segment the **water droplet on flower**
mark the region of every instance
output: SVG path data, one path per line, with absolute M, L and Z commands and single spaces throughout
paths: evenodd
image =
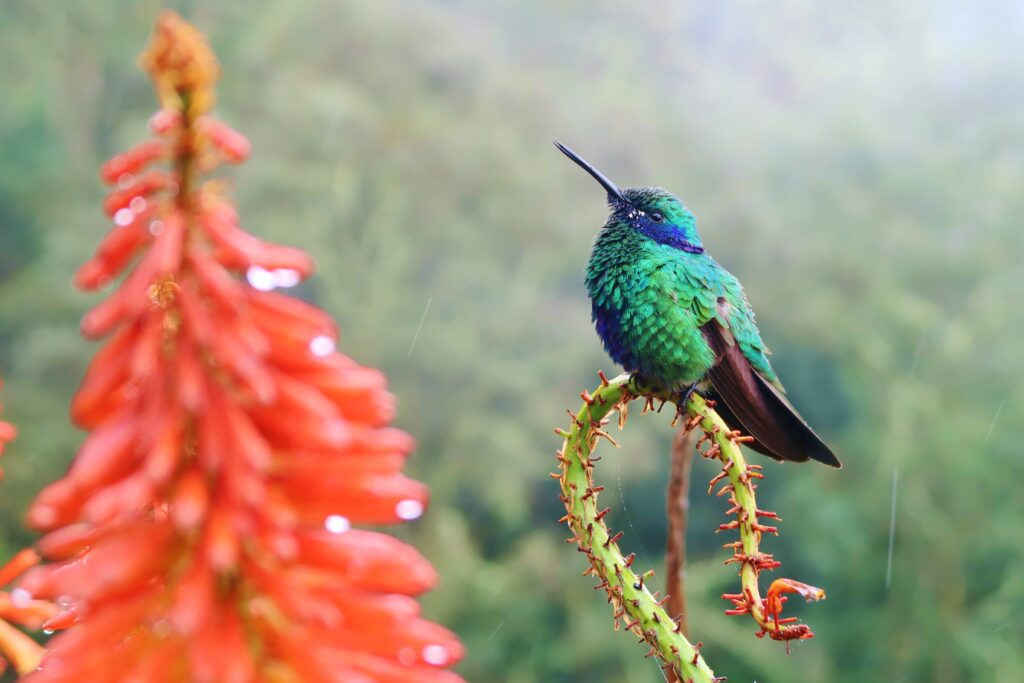
M 416 659 L 415 652 L 410 648 L 402 648 L 398 653 L 398 659 L 401 664 L 409 666 L 415 663 Z
M 324 357 L 329 355 L 335 351 L 335 344 L 334 340 L 327 336 L 321 335 L 312 339 L 309 345 L 310 350 L 313 355 L 320 357 Z
M 281 268 L 272 270 L 272 277 L 275 286 L 283 288 L 293 287 L 301 282 L 301 275 L 299 271 L 293 269 Z
M 115 224 L 122 227 L 126 226 L 132 223 L 134 219 L 134 213 L 129 208 L 123 208 L 114 213 L 114 220 Z
M 246 273 L 247 280 L 252 287 L 260 291 L 270 291 L 274 289 L 276 285 L 273 273 L 259 266 L 251 266 Z
M 351 526 L 349 521 L 346 517 L 339 515 L 329 515 L 325 521 L 325 528 L 330 532 L 334 534 L 341 534 L 348 530 Z
M 325 433 L 329 440 L 334 444 L 339 446 L 347 443 L 350 437 L 350 431 L 346 423 L 341 420 L 332 420 L 327 425 Z
M 124 189 L 128 187 L 134 183 L 134 176 L 128 172 L 124 172 L 119 176 L 117 180 L 117 184 L 119 188 Z
M 172 630 L 172 626 L 170 620 L 166 619 L 160 619 L 155 622 L 152 627 L 153 635 L 159 638 L 164 638 L 170 635 Z
M 54 632 L 54 630 L 50 629 L 43 629 L 43 631 L 42 631 L 44 635 L 52 635 Z
M 443 666 L 448 660 L 448 651 L 441 645 L 432 644 L 424 647 L 422 654 L 423 660 L 428 664 L 436 666 Z
M 159 235 L 163 228 L 163 222 L 160 220 L 152 220 L 149 225 L 149 230 L 152 235 Z
M 147 203 L 146 198 L 139 196 L 135 196 L 137 197 L 132 198 L 129 204 L 131 211 L 137 214 L 145 210 Z
M 16 588 L 10 592 L 10 599 L 12 604 L 17 608 L 23 609 L 29 607 L 32 602 L 32 594 L 28 591 L 22 588 Z
M 399 518 L 407 521 L 416 519 L 423 515 L 424 509 L 423 504 L 419 501 L 411 499 L 407 499 L 399 502 L 396 506 L 395 512 Z

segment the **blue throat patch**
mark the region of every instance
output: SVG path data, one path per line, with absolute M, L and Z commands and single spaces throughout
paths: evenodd
M 698 244 L 690 243 L 682 229 L 672 224 L 655 222 L 647 216 L 640 214 L 631 217 L 632 224 L 640 233 L 660 244 L 676 248 L 688 253 L 699 254 L 704 252 L 704 248 Z

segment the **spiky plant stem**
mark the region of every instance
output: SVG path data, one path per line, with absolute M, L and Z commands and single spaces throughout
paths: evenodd
M 560 481 L 567 514 L 563 519 L 568 523 L 574 535 L 571 539 L 588 558 L 590 566 L 584 574 L 597 576 L 613 607 L 616 630 L 621 619 L 626 628 L 650 646 L 649 656 L 657 656 L 664 668 L 674 670 L 684 682 L 711 683 L 718 680 L 695 646 L 680 632 L 678 623 L 661 607 L 665 600 L 658 600 L 643 583 L 653 572 L 637 575 L 631 568 L 635 555 L 624 557 L 617 543 L 622 533 L 611 533 L 603 520 L 609 509 L 599 510 L 597 499 L 602 487 L 595 484 L 593 476 L 595 458 L 591 456 L 600 437 L 615 443 L 605 430 L 611 410 L 618 410 L 620 427 L 625 421 L 628 403 L 643 392 L 626 374 L 609 381 L 602 376 L 602 384 L 593 394 L 582 393 L 584 402 L 578 414 L 572 416 L 572 424 L 568 432 L 558 430 L 566 439 L 558 455 L 561 466 Z
M 604 487 L 594 482 L 594 465 L 600 458 L 592 454 L 601 438 L 618 445 L 606 430 L 611 412 L 617 410 L 619 429 L 625 425 L 630 401 L 643 396 L 649 409 L 655 400 L 669 398 L 637 383 L 635 378 L 625 373 L 610 381 L 600 372 L 601 383 L 594 393 L 582 392 L 583 403 L 578 413 L 571 413 L 570 430 L 555 429 L 566 440 L 557 455 L 561 471 L 551 475 L 561 481 L 561 498 L 568 512 L 562 519 L 574 534 L 567 542 L 575 543 L 591 564 L 583 574 L 596 576 L 612 605 L 616 630 L 621 623 L 650 647 L 647 656 L 657 656 L 666 672 L 672 671 L 683 683 L 713 683 L 719 680 L 700 654 L 701 643 L 693 644 L 682 634 L 678 617 L 673 619 L 663 607 L 669 596 L 660 599 L 643 584 L 653 575 L 653 570 L 638 575 L 632 568 L 635 555 L 624 556 L 617 544 L 623 532 L 612 533 L 603 520 L 611 508 L 599 509 L 597 498 Z M 726 563 L 740 563 L 742 593 L 722 595 L 734 604 L 727 614 L 750 614 L 761 629 L 757 635 L 787 641 L 813 637 L 808 626 L 780 616 L 785 593 L 796 592 L 810 600 L 824 598 L 824 591 L 789 579 L 779 579 L 772 583 L 766 599 L 761 598 L 758 582 L 759 572 L 780 566 L 772 556 L 759 551 L 762 533 L 778 533 L 775 527 L 759 524 L 759 517 L 777 518 L 777 514 L 757 509 L 754 479 L 763 478 L 759 466 L 747 465 L 738 445 L 751 439 L 729 429 L 710 403 L 693 393 L 685 407 L 687 433 L 699 426 L 704 433 L 697 446 L 708 445 L 702 456 L 722 462 L 722 472 L 711 480 L 709 492 L 721 481 L 728 479 L 717 495 L 728 495 L 731 506 L 727 513 L 737 518 L 719 527 L 719 531 L 738 529 L 741 540 L 724 546 L 733 549 L 733 556 Z
M 782 604 L 786 599 L 780 593 L 797 592 L 809 600 L 819 600 L 825 597 L 823 590 L 788 579 L 778 579 L 772 583 L 766 599 L 761 598 L 757 576 L 762 570 L 778 568 L 781 564 L 770 554 L 761 552 L 760 543 L 763 533 L 778 534 L 777 527 L 759 523 L 759 517 L 781 521 L 775 512 L 758 509 L 755 494 L 757 486 L 754 480 L 763 478 L 760 465 L 747 465 L 739 445 L 753 439 L 730 429 L 707 401 L 694 392 L 686 406 L 689 418 L 685 426 L 689 430 L 699 426 L 705 435 L 698 441 L 698 448 L 705 444 L 711 445 L 702 455 L 708 459 L 716 459 L 722 463 L 722 472 L 711 480 L 708 489 L 709 494 L 720 481 L 728 479 L 717 492 L 717 496 L 727 496 L 731 506 L 727 514 L 737 516 L 734 520 L 719 526 L 719 531 L 738 529 L 740 541 L 724 544 L 735 553 L 725 563 L 740 563 L 742 593 L 724 594 L 723 598 L 731 601 L 734 607 L 725 614 L 750 614 L 760 628 L 758 638 L 768 634 L 774 640 L 787 641 L 810 638 L 814 635 L 806 624 L 795 623 L 797 618 L 780 618 Z

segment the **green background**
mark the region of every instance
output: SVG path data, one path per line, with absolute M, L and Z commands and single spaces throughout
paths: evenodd
M 616 373 L 591 328 L 581 271 L 605 208 L 599 188 L 549 144 L 557 136 L 625 186 L 660 184 L 683 196 L 697 215 L 708 250 L 744 282 L 775 364 L 795 403 L 842 457 L 845 469 L 766 463 L 761 505 L 781 512 L 783 534 L 764 543 L 783 563 L 782 574 L 826 588 L 827 602 L 794 608 L 818 634 L 786 655 L 781 644 L 754 639 L 750 619 L 723 616 L 720 595 L 738 584 L 715 533 L 724 505 L 702 493 L 715 468 L 696 463 L 689 568 L 690 625 L 716 672 L 734 681 L 933 682 L 1019 680 L 1024 666 L 1024 463 L 1019 444 L 1024 424 L 1024 243 L 1020 223 L 1024 208 L 1024 12 L 1018 2 L 816 2 L 628 3 L 592 1 L 423 0 L 239 2 L 170 2 L 207 33 L 224 66 L 217 111 L 254 142 L 253 158 L 233 174 L 243 224 L 255 234 L 304 247 L 316 257 L 319 273 L 297 291 L 338 318 L 344 352 L 386 371 L 399 401 L 399 423 L 420 441 L 409 471 L 432 485 L 433 503 L 426 517 L 402 530 L 440 569 L 443 584 L 425 599 L 428 614 L 458 632 L 470 651 L 459 672 L 476 682 L 660 681 L 661 674 L 630 636 L 612 631 L 610 609 L 582 576 L 583 558 L 563 542 L 556 483 L 547 478 L 559 440 L 552 432 L 600 369 Z M 5 457 L 6 480 L 0 490 L 0 555 L 9 556 L 32 538 L 20 525 L 27 504 L 44 483 L 62 474 L 82 436 L 67 421 L 67 404 L 95 348 L 77 335 L 77 321 L 97 297 L 74 292 L 69 278 L 107 229 L 96 170 L 101 161 L 144 137 L 154 95 L 136 63 L 161 2 L 0 0 L 0 366 L 6 415 L 22 432 Z M 671 431 L 665 415 L 632 420 L 621 451 L 607 450 L 598 470 L 625 550 L 661 572 L 664 541 L 663 491 Z

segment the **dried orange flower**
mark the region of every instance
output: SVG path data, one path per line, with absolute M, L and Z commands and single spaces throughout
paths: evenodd
M 159 17 L 149 46 L 140 58 L 140 65 L 150 76 L 157 90 L 159 100 L 164 110 L 181 111 L 194 118 L 211 110 L 214 104 L 214 86 L 220 75 L 220 69 L 217 59 L 202 33 L 186 22 L 174 12 L 164 12 Z

